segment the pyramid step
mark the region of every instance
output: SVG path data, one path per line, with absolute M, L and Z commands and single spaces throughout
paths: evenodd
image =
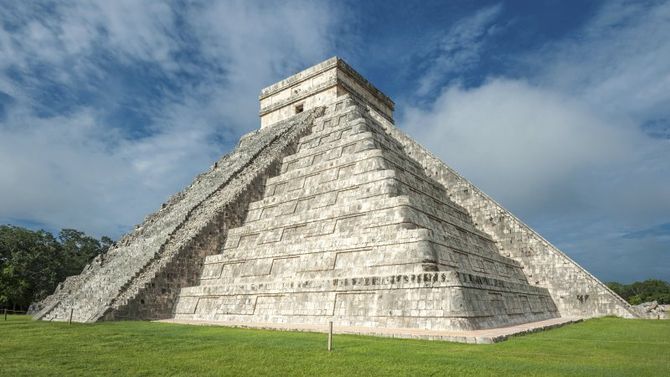
M 308 143 L 315 138 L 322 138 L 338 130 L 344 130 L 350 128 L 360 121 L 365 119 L 364 110 L 363 112 L 359 106 L 351 106 L 340 111 L 340 112 L 327 115 L 319 119 L 311 129 L 311 133 L 300 138 L 300 143 Z
M 304 180 L 308 177 L 313 178 L 320 174 L 318 182 L 321 183 L 330 181 L 346 176 L 340 175 L 339 169 L 354 165 L 356 166 L 356 170 L 349 172 L 343 171 L 342 174 L 359 174 L 368 171 L 386 169 L 383 162 L 384 158 L 382 151 L 375 149 L 370 149 L 358 153 L 345 155 L 328 161 L 321 161 L 308 167 L 304 168 L 295 169 L 275 177 L 269 178 L 266 183 L 266 195 L 273 195 L 277 192 L 272 188 L 282 185 L 288 190 L 302 188 Z
M 366 224 L 371 227 L 389 222 L 402 222 L 405 215 L 399 210 L 410 205 L 409 198 L 403 196 L 389 197 L 382 195 L 377 197 L 373 197 L 359 201 L 350 201 L 346 203 L 335 203 L 318 211 L 310 211 L 290 214 L 274 217 L 265 217 L 253 222 L 247 223 L 241 227 L 229 230 L 225 248 L 238 244 L 240 236 L 251 233 L 266 232 L 300 224 L 330 222 L 335 226 L 336 220 L 354 215 L 370 214 L 370 221 Z
M 271 280 L 263 280 L 259 278 L 255 281 L 241 282 L 237 284 L 216 284 L 184 288 L 181 297 L 196 297 L 229 296 L 233 295 L 250 296 L 269 294 L 285 294 L 325 292 L 347 292 L 364 291 L 374 289 L 397 289 L 455 287 L 478 287 L 485 286 L 505 288 L 510 292 L 544 296 L 547 290 L 515 281 L 499 279 L 494 277 L 454 271 L 441 271 L 431 272 L 422 271 L 394 274 L 355 274 L 333 277 L 323 276 L 319 278 L 302 278 L 296 277 Z
M 341 125 L 329 127 L 320 132 L 314 132 L 301 138 L 298 144 L 297 153 L 305 153 L 306 151 L 310 151 L 325 145 L 331 145 L 351 137 L 361 132 L 370 130 L 363 118 L 354 122 L 348 123 Z M 284 161 L 290 161 L 293 157 L 287 156 Z
M 305 168 L 322 161 L 327 161 L 339 158 L 344 155 L 360 152 L 369 149 L 374 149 L 375 147 L 373 134 L 369 132 L 359 132 L 345 138 L 341 138 L 328 144 L 319 145 L 312 148 L 302 150 L 291 156 L 283 161 L 281 174 L 300 168 Z
M 367 248 L 371 246 L 385 246 L 406 243 L 413 243 L 430 240 L 430 230 L 418 228 L 409 230 L 405 223 L 390 223 L 379 227 L 369 228 L 361 228 L 349 233 L 337 232 L 328 233 L 318 236 L 305 236 L 302 232 L 298 235 L 294 234 L 290 237 L 285 238 L 273 245 L 266 245 L 261 252 L 257 252 L 252 258 L 247 254 L 259 248 L 250 242 L 241 243 L 237 248 L 225 248 L 221 254 L 212 255 L 207 257 L 205 263 L 221 263 L 225 261 L 251 260 L 255 258 L 264 258 L 269 256 L 292 255 L 303 253 L 315 253 L 329 251 L 337 251 L 361 248 Z
M 430 231 L 426 229 L 405 229 L 402 224 L 396 224 L 349 235 L 334 234 L 311 239 L 290 240 L 264 248 L 262 253 L 256 253 L 252 259 L 248 255 L 259 248 L 248 246 L 244 248 L 227 251 L 223 254 L 211 256 L 206 259 L 203 278 L 209 275 L 208 270 L 214 268 L 213 275 L 220 276 L 221 264 L 238 265 L 263 260 L 268 268 L 274 259 L 291 258 L 300 258 L 307 266 L 312 265 L 330 264 L 330 269 L 334 268 L 335 259 L 340 255 L 352 255 L 363 252 L 362 263 L 358 263 L 348 268 L 360 268 L 366 266 L 396 266 L 404 264 L 422 264 L 428 258 L 441 269 L 450 269 L 457 268 L 478 273 L 490 273 L 497 276 L 513 278 L 517 280 L 525 280 L 519 264 L 507 258 L 466 245 L 444 244 L 432 240 Z M 412 249 L 416 253 L 417 259 L 413 259 L 406 253 Z
M 248 210 L 247 221 L 254 221 L 260 218 L 260 214 L 261 210 L 267 207 L 280 205 L 299 200 L 304 200 L 321 195 L 352 189 L 362 188 L 364 186 L 371 186 L 381 181 L 396 178 L 396 171 L 389 169 L 372 171 L 366 174 L 348 177 L 341 179 L 326 182 L 316 186 L 312 185 L 306 186 L 301 190 L 294 190 L 282 193 L 283 194 L 265 196 L 263 199 L 250 203 Z

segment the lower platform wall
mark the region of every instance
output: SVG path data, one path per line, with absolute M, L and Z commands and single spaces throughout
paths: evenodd
M 231 287 L 215 286 L 187 288 L 182 292 L 177 305 L 175 320 L 192 320 L 255 323 L 325 324 L 332 320 L 340 325 L 351 326 L 456 330 L 472 330 L 499 327 L 554 318 L 558 316 L 557 310 L 545 289 L 523 289 L 522 285 L 473 275 L 454 272 L 438 272 L 412 275 L 404 275 L 385 277 L 366 277 L 320 281 L 284 282 Z

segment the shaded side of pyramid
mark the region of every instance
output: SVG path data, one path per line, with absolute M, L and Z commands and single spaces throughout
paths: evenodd
M 641 315 L 626 301 L 610 289 L 598 279 L 497 202 L 443 162 L 428 150 L 411 138 L 382 116 L 370 108 L 370 114 L 394 140 L 401 144 L 406 153 L 418 161 L 426 174 L 432 178 L 442 186 L 451 200 L 464 208 L 471 217 L 477 229 L 489 235 L 496 243 L 499 253 L 519 263 L 529 283 L 535 286 L 547 288 L 562 317 L 573 317 L 586 318 L 604 316 L 617 316 L 625 318 L 637 318 Z
M 294 151 L 298 137 L 307 132 L 316 117 L 321 115 L 323 109 L 313 109 L 278 123 L 274 127 L 253 132 L 242 139 L 236 149 L 216 162 L 210 170 L 198 176 L 189 187 L 175 195 L 156 212 L 147 217 L 144 222 L 114 245 L 104 256 L 97 258 L 84 268 L 80 275 L 70 277 L 60 284 L 54 293 L 37 304 L 36 319 L 59 321 L 93 322 L 104 319 L 160 319 L 173 317 L 175 298 L 181 287 L 198 284 L 204 257 L 215 252 L 224 241 L 228 230 L 240 225 L 246 214 L 248 203 L 259 198 L 264 190 L 264 181 L 270 176 L 277 173 L 282 157 Z

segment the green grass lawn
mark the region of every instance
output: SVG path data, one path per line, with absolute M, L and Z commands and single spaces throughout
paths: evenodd
M 333 353 L 326 352 L 326 334 L 192 326 L 143 322 L 116 322 L 93 324 L 77 324 L 37 322 L 25 316 L 10 316 L 8 321 L 0 320 L 0 376 L 134 375 L 183 376 L 223 375 L 238 376 L 326 376 L 333 375 L 356 376 L 452 376 L 670 376 L 670 321 L 628 320 L 613 318 L 596 319 L 544 332 L 518 337 L 494 345 L 472 345 L 433 341 L 406 340 L 335 334 Z

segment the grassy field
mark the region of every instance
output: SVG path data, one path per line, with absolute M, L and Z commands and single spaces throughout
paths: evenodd
M 328 376 L 333 375 L 356 376 L 538 376 L 670 376 L 670 321 L 630 320 L 607 318 L 592 320 L 540 333 L 515 338 L 494 345 L 471 345 L 432 341 L 405 340 L 343 335 L 334 335 L 334 352 L 326 352 L 326 335 L 322 334 L 176 325 L 145 322 L 116 322 L 87 325 L 77 324 L 35 322 L 24 316 L 10 316 L 8 321 L 0 320 L 0 376 L 83 375 L 201 376 L 205 375 L 256 376 Z

